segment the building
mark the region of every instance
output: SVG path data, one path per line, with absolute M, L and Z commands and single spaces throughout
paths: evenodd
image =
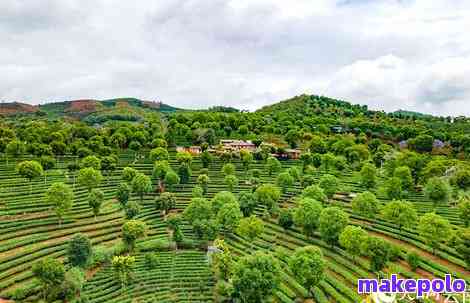
M 286 149 L 286 152 L 289 159 L 298 159 L 300 158 L 301 150 L 297 149 Z
M 227 140 L 222 140 L 221 139 L 220 144 L 224 150 L 229 151 L 234 151 L 247 150 L 253 153 L 256 149 L 256 145 L 251 142 L 252 141 L 234 140 L 229 140 L 225 139 Z
M 200 146 L 194 146 L 186 147 L 178 146 L 176 149 L 177 152 L 187 152 L 193 154 L 199 154 L 203 151 L 202 150 Z

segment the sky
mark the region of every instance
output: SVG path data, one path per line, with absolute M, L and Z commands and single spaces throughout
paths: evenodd
M 215 105 L 224 105 L 250 110 L 304 93 L 322 95 L 367 105 L 371 108 L 388 111 L 403 109 L 442 115 L 470 115 L 470 0 L 297 0 L 293 1 L 277 0 L 193 0 L 126 1 L 98 0 L 0 0 L 0 100 L 24 102 L 33 104 L 76 99 L 104 99 L 127 96 L 159 101 L 182 108 L 204 108 Z

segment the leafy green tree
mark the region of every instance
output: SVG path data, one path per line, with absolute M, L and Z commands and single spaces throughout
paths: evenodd
M 6 146 L 5 149 L 6 154 L 15 158 L 19 156 L 24 154 L 26 151 L 26 147 L 24 143 L 18 140 L 14 139 L 15 140 L 11 140 Z M 8 156 L 7 158 L 7 165 L 8 163 Z
M 130 220 L 126 222 L 125 222 L 122 228 L 122 236 L 124 244 L 126 245 L 129 250 L 129 251 L 133 252 L 135 248 L 135 244 L 137 239 L 141 238 L 145 235 L 146 229 L 147 228 L 145 222 L 138 220 Z
M 39 161 L 43 169 L 44 173 L 44 181 L 46 184 L 47 180 L 47 171 L 53 168 L 54 168 L 56 162 L 54 158 L 50 156 L 45 155 L 40 157 Z
M 296 279 L 302 286 L 308 290 L 310 295 L 314 295 L 313 294 L 314 287 L 318 285 L 322 281 L 326 267 L 326 262 L 321 251 L 318 247 L 309 245 L 304 247 L 297 248 L 294 253 L 289 259 L 289 267 L 294 275 Z
M 377 176 L 377 170 L 374 164 L 367 163 L 365 164 L 364 164 L 360 172 L 360 178 L 362 185 L 363 185 L 368 188 L 372 188 L 375 187 L 377 180 L 376 182 Z
M 405 166 L 400 166 L 395 169 L 393 177 L 400 179 L 402 189 L 409 191 L 413 190 L 414 186 L 414 183 L 411 171 L 409 167 Z
M 162 211 L 164 215 L 169 211 L 174 208 L 176 207 L 176 198 L 175 194 L 169 192 L 165 192 L 158 196 L 156 197 L 155 202 L 156 209 Z
M 129 201 L 124 208 L 125 215 L 127 219 L 131 219 L 135 217 L 139 214 L 141 209 L 140 205 L 137 202 L 133 201 Z
M 458 206 L 460 218 L 461 218 L 463 222 L 465 227 L 470 227 L 470 199 L 467 197 L 462 197 L 459 202 Z
M 152 149 L 149 154 L 150 158 L 153 161 L 151 162 L 160 161 L 168 161 L 169 159 L 169 155 L 167 149 L 162 147 L 159 147 Z
M 466 263 L 468 269 L 470 269 L 470 229 L 466 228 L 461 235 L 461 240 L 456 247 L 456 250 L 459 252 L 463 259 Z
M 372 193 L 368 191 L 361 193 L 354 197 L 351 203 L 353 212 L 362 216 L 371 218 L 372 217 L 378 212 L 378 201 L 376 197 L 373 193 Z
M 196 221 L 209 220 L 212 216 L 213 212 L 212 211 L 212 206 L 211 202 L 206 199 L 202 198 L 193 198 L 183 212 L 183 216 L 192 224 Z
M 88 200 L 89 205 L 92 209 L 96 221 L 96 216 L 99 215 L 102 204 L 104 200 L 104 193 L 102 190 L 98 189 L 91 189 L 93 190 L 89 193 Z
M 43 298 L 45 301 L 48 296 L 54 299 L 56 294 L 60 291 L 61 285 L 65 278 L 65 269 L 62 263 L 57 260 L 50 257 L 46 257 L 35 262 L 32 267 L 32 272 L 34 276 L 40 283 L 42 287 Z
M 276 185 L 280 187 L 283 193 L 287 193 L 288 189 L 293 186 L 293 185 L 295 181 L 293 177 L 289 174 L 290 173 L 286 171 L 279 174 L 276 179 Z
M 251 217 L 243 218 L 241 219 L 238 227 L 237 232 L 241 235 L 248 238 L 251 242 L 256 238 L 263 233 L 264 229 L 264 224 L 262 220 L 258 218 L 254 215 L 249 216 Z
M 416 137 L 408 142 L 410 147 L 419 152 L 431 152 L 433 148 L 434 139 L 433 137 L 429 135 L 424 134 Z
M 98 157 L 91 155 L 84 158 L 83 158 L 80 164 L 81 168 L 92 168 L 96 170 L 100 170 L 101 168 L 101 161 Z
M 269 176 L 272 176 L 272 174 L 278 172 L 281 168 L 282 167 L 281 164 L 277 158 L 270 156 L 266 159 L 266 164 L 265 166 Z
M 257 202 L 253 193 L 249 192 L 241 192 L 238 199 L 239 200 L 240 208 L 242 212 L 244 217 L 249 217 L 254 211 L 256 207 L 257 203 Z
M 253 254 L 242 258 L 234 265 L 232 279 L 231 279 L 233 287 L 233 297 L 238 299 L 242 302 L 270 302 L 270 298 L 274 293 L 274 292 L 280 285 L 281 270 L 278 262 L 273 256 L 259 252 Z
M 226 184 L 229 191 L 232 192 L 233 192 L 235 187 L 237 187 L 239 182 L 238 178 L 234 175 L 227 175 L 224 179 L 225 184 Z
M 233 193 L 226 191 L 222 191 L 215 194 L 211 201 L 212 207 L 212 213 L 217 214 L 221 208 L 222 209 L 226 205 L 236 203 L 238 203 L 236 197 Z
M 332 175 L 330 175 L 326 174 L 321 177 L 319 181 L 319 186 L 321 187 L 328 198 L 332 198 L 334 194 L 338 191 L 339 187 L 339 182 L 338 178 Z
M 373 237 L 368 237 L 366 242 L 364 242 L 363 247 L 363 251 L 367 253 L 370 258 L 370 269 L 375 272 L 379 272 L 386 266 L 390 259 L 390 244 L 381 238 Z
M 130 196 L 131 190 L 130 186 L 126 183 L 120 183 L 118 186 L 116 193 L 116 197 L 122 208 L 123 207 L 124 208 L 129 200 Z
M 202 174 L 198 176 L 197 181 L 198 185 L 203 189 L 203 194 L 206 195 L 208 190 L 208 184 L 210 180 L 210 179 L 207 174 Z
M 190 168 L 188 164 L 186 163 L 182 163 L 178 168 L 178 175 L 180 179 L 180 183 L 183 184 L 187 184 L 189 181 L 192 173 Z
M 290 209 L 281 209 L 279 214 L 278 223 L 280 226 L 287 230 L 288 229 L 289 229 L 293 226 L 294 222 L 293 215 L 293 211 Z
M 293 214 L 293 218 L 295 225 L 301 227 L 304 233 L 308 236 L 313 236 L 314 232 L 317 228 L 319 224 L 319 218 L 322 211 L 322 207 L 321 203 L 315 200 L 308 198 L 303 198 L 298 202 L 298 206 L 294 210 Z
M 324 190 L 317 185 L 311 185 L 305 188 L 304 188 L 301 194 L 302 197 L 307 198 L 313 199 L 322 203 L 323 204 L 327 201 L 327 197 L 324 192 Z
M 183 164 L 185 164 L 190 167 L 193 159 L 192 155 L 188 152 L 178 152 L 176 155 L 176 159 L 178 163 Z
M 193 229 L 198 239 L 209 241 L 213 241 L 216 238 L 219 231 L 219 227 L 216 220 L 212 219 L 208 220 L 206 219 L 202 219 L 204 220 L 196 220 L 192 223 Z
M 277 204 L 281 196 L 281 192 L 278 187 L 275 186 L 270 184 L 263 184 L 257 188 L 254 194 L 255 200 L 260 204 L 264 205 L 271 211 L 272 211 L 277 208 Z
M 85 279 L 85 275 L 83 271 L 77 267 L 73 267 L 66 272 L 64 281 L 61 287 L 61 295 L 67 302 L 71 302 L 77 298 L 80 298 L 80 295 L 86 280 Z
M 58 183 L 53 183 L 46 193 L 46 200 L 48 203 L 53 205 L 56 214 L 59 219 L 59 224 L 61 224 L 62 219 L 65 214 L 72 208 L 73 204 L 73 197 L 74 197 L 72 189 L 67 185 L 61 182 L 56 182 Z
M 92 245 L 90 239 L 85 234 L 77 233 L 68 241 L 67 246 L 67 254 L 68 260 L 72 266 L 78 266 L 84 268 L 88 265 L 92 255 Z
M 432 177 L 434 178 L 429 179 L 427 183 L 424 188 L 424 193 L 426 197 L 433 202 L 434 206 L 437 206 L 438 203 L 446 203 L 449 201 L 451 193 L 451 189 L 447 181 L 436 177 Z
M 244 150 L 243 149 L 240 153 L 241 159 L 242 164 L 246 174 L 246 172 L 248 172 L 250 166 L 253 161 L 253 156 L 251 152 Z
M 152 183 L 150 178 L 144 174 L 142 173 L 137 173 L 133 179 L 131 185 L 132 191 L 136 193 L 140 196 L 140 200 L 142 204 L 143 198 L 145 194 L 151 192 L 152 190 Z
M 222 168 L 222 172 L 225 176 L 230 175 L 234 175 L 236 170 L 235 166 L 231 163 L 225 163 Z
M 122 172 L 122 176 L 123 180 L 129 184 L 132 182 L 133 178 L 137 175 L 138 171 L 135 169 L 131 167 L 125 167 Z
M 398 226 L 400 231 L 404 227 L 410 228 L 414 226 L 418 218 L 417 213 L 412 203 L 405 201 L 395 200 L 388 203 L 383 207 L 382 211 L 382 215 L 385 219 L 394 223 Z
M 158 183 L 159 192 L 163 192 L 164 190 L 163 184 L 165 176 L 166 176 L 167 172 L 171 170 L 169 163 L 166 161 L 156 161 L 153 167 L 152 176 L 157 179 Z
M 16 167 L 16 172 L 20 175 L 28 180 L 30 184 L 30 195 L 32 192 L 32 180 L 39 177 L 43 175 L 43 169 L 39 162 L 32 160 L 34 161 L 24 161 L 19 163 Z
M 236 203 L 231 203 L 225 204 L 223 208 L 222 208 L 217 212 L 216 219 L 219 226 L 225 233 L 234 232 L 238 226 L 240 221 L 243 216 L 240 210 L 238 202 L 234 202 Z
M 341 233 L 339 237 L 339 243 L 352 257 L 354 259 L 361 254 L 363 244 L 367 239 L 367 233 L 361 227 L 357 226 L 347 225 Z
M 420 218 L 418 228 L 419 233 L 424 240 L 432 249 L 434 254 L 437 247 L 438 249 L 441 241 L 446 241 L 451 233 L 451 227 L 449 222 L 441 216 L 434 213 L 427 213 Z
M 388 198 L 392 200 L 396 200 L 401 199 L 403 195 L 402 188 L 401 180 L 399 178 L 393 177 L 386 182 L 386 183 L 384 187 L 385 192 Z
M 90 193 L 93 188 L 94 188 L 98 187 L 102 181 L 103 178 L 100 172 L 90 167 L 88 168 L 84 168 L 80 169 L 78 176 L 78 182 L 80 185 L 85 187 Z
M 329 207 L 322 210 L 320 216 L 318 223 L 320 235 L 325 242 L 333 246 L 338 243 L 339 236 L 344 229 L 349 223 L 349 217 L 344 211 L 337 207 Z
M 201 186 L 197 185 L 195 185 L 192 189 L 192 197 L 195 198 L 202 198 L 204 194 L 204 192 Z
M 420 255 L 415 252 L 417 251 L 409 251 L 406 256 L 406 260 L 410 267 L 413 272 L 416 272 L 416 270 L 419 266 L 421 262 L 421 258 Z
M 117 169 L 117 164 L 118 160 L 116 156 L 114 155 L 112 156 L 106 156 L 101 159 L 101 169 L 104 173 L 107 177 L 108 176 L 114 171 Z
M 454 184 L 459 188 L 463 190 L 467 190 L 470 189 L 470 170 L 468 169 L 463 168 L 459 168 L 456 173 L 452 176 L 451 180 L 452 184 Z
M 180 183 L 180 178 L 174 171 L 170 169 L 166 174 L 164 180 L 165 184 L 171 192 L 172 190 L 173 192 L 175 185 L 176 185 Z
M 201 153 L 200 158 L 204 168 L 208 168 L 211 163 L 212 163 L 213 159 L 212 155 L 207 151 L 205 151 Z
M 305 153 L 303 153 L 300 155 L 300 159 L 302 162 L 302 171 L 305 172 L 306 168 L 309 166 L 313 165 L 313 158 L 311 153 L 309 152 Z
M 111 263 L 116 279 L 120 282 L 121 286 L 121 288 L 124 288 L 129 282 L 132 277 L 133 270 L 135 265 L 135 257 L 131 256 L 114 256 L 112 259 Z

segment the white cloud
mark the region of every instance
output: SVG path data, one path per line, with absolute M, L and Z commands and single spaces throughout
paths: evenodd
M 159 99 L 176 106 L 197 108 L 220 104 L 252 109 L 304 92 L 320 93 L 388 110 L 401 108 L 427 111 L 440 114 L 470 114 L 469 95 L 469 78 L 470 39 L 465 29 L 470 27 L 470 3 L 461 0 L 373 1 L 362 0 L 318 1 L 300 0 L 286 6 L 282 0 L 212 0 L 165 0 L 148 3 L 72 0 L 21 1 L 3 0 L 0 4 L 0 37 L 2 44 L 0 51 L 0 99 L 23 101 L 32 103 L 80 98 L 106 98 L 122 96 L 133 96 L 148 99 Z

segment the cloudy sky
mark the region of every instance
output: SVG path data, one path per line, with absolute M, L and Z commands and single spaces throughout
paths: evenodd
M 39 103 L 84 98 L 100 99 L 127 96 L 156 100 L 181 107 L 200 108 L 212 105 L 229 105 L 250 110 L 302 93 L 322 94 L 389 111 L 401 108 L 444 115 L 470 115 L 470 2 L 466 0 L 330 0 L 231 0 L 193 0 L 124 1 L 100 0 L 0 0 L 0 100 Z

